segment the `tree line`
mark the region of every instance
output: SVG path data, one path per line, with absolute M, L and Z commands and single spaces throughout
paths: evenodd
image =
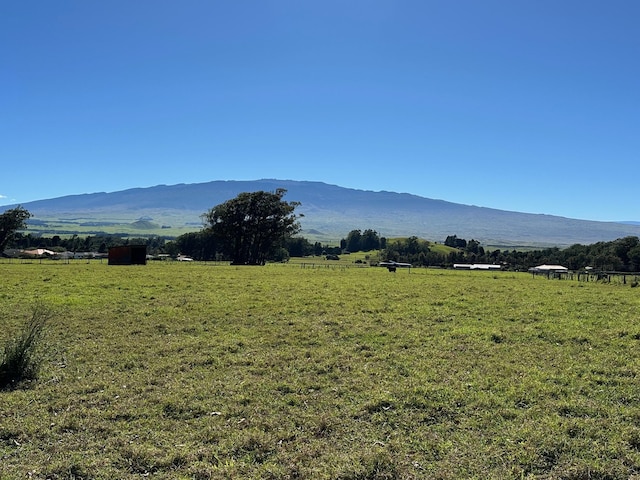
M 117 235 L 96 235 L 80 236 L 76 234 L 68 237 L 61 237 L 57 235 L 49 237 L 20 232 L 16 232 L 13 237 L 8 246 L 17 249 L 31 249 L 42 248 L 57 252 L 69 251 L 70 252 L 84 252 L 107 253 L 109 247 L 128 245 L 146 245 L 149 252 L 153 254 L 165 253 L 165 250 L 171 242 L 166 238 L 157 236 L 140 238 L 130 237 L 124 237 Z
M 602 271 L 640 272 L 640 239 L 634 235 L 607 242 L 599 242 L 589 245 L 575 244 L 567 248 L 562 249 L 555 247 L 527 251 L 519 250 L 484 249 L 477 240 L 465 240 L 452 235 L 445 240 L 444 244 L 455 249 L 446 254 L 434 251 L 430 242 L 413 237 L 391 241 L 383 253 L 384 257 L 390 260 L 411 263 L 416 266 L 435 266 L 448 267 L 463 263 L 470 264 L 477 263 L 500 264 L 506 269 L 520 271 L 542 264 L 562 265 L 572 270 L 579 270 L 588 267 Z

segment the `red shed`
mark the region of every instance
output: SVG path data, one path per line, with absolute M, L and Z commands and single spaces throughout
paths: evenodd
M 146 245 L 130 245 L 128 246 L 124 246 L 110 247 L 108 253 L 108 265 L 132 265 L 136 264 L 141 265 L 146 265 Z

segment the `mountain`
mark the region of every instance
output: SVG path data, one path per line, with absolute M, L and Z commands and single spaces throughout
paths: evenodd
M 541 214 L 530 214 L 459 204 L 402 193 L 357 190 L 316 182 L 265 179 L 254 181 L 213 181 L 204 183 L 169 185 L 130 189 L 116 192 L 75 195 L 31 202 L 22 205 L 33 214 L 29 229 L 38 233 L 66 232 L 91 233 L 120 231 L 148 235 L 152 226 L 162 226 L 164 235 L 173 236 L 202 228 L 200 216 L 212 207 L 247 191 L 287 189 L 285 200 L 302 202 L 296 212 L 305 215 L 301 219 L 304 235 L 312 239 L 337 242 L 353 229 L 373 229 L 384 237 L 415 236 L 441 242 L 449 235 L 478 240 L 485 246 L 568 246 L 576 243 L 587 244 L 630 236 L 640 236 L 640 225 L 580 220 Z

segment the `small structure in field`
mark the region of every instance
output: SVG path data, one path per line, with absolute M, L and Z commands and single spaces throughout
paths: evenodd
M 569 269 L 561 265 L 548 265 L 540 265 L 529 269 L 529 271 L 533 276 L 540 275 L 545 275 L 548 279 L 551 278 L 557 279 L 568 278 L 569 274 Z
M 56 255 L 56 252 L 47 249 L 41 248 L 37 248 L 39 249 L 25 250 L 21 251 L 24 255 L 28 255 L 36 257 L 44 257 L 42 256 L 52 257 Z
M 387 268 L 389 272 L 396 272 L 397 267 L 398 268 L 406 268 L 410 269 L 413 265 L 409 263 L 404 263 L 392 261 L 384 261 L 377 264 L 381 267 L 385 267 Z
M 570 270 L 568 268 L 561 265 L 548 265 L 540 265 L 529 269 L 529 272 L 534 273 L 542 274 L 557 273 L 566 273 Z
M 145 245 L 130 245 L 126 246 L 109 247 L 108 256 L 108 265 L 146 265 L 147 249 Z
M 501 270 L 503 266 L 494 264 L 454 264 L 453 267 L 454 269 L 467 270 Z

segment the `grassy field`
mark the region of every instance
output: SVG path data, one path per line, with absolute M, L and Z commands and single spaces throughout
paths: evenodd
M 318 479 L 409 479 L 508 478 L 625 479 L 640 475 L 640 290 L 627 286 L 552 280 L 521 274 L 412 269 L 389 273 L 386 269 L 288 265 L 238 267 L 158 262 L 136 267 L 109 266 L 104 263 L 33 263 L 0 264 L 0 342 L 15 334 L 37 303 L 54 313 L 46 337 L 46 357 L 39 380 L 18 390 L 0 391 L 0 479 L 38 478 L 158 479 L 193 478 Z
M 131 223 L 118 223 L 106 224 L 98 223 L 94 225 L 89 223 L 64 221 L 48 220 L 45 224 L 41 225 L 40 224 L 30 225 L 28 229 L 22 232 L 26 234 L 30 233 L 35 236 L 51 237 L 57 235 L 63 238 L 68 238 L 76 234 L 83 237 L 87 236 L 104 235 L 127 236 L 135 238 L 147 238 L 153 236 L 157 236 L 170 238 L 174 238 L 184 234 L 200 230 L 202 226 L 196 225 L 181 225 L 164 228 L 160 225 L 153 225 L 143 228 L 133 220 Z

